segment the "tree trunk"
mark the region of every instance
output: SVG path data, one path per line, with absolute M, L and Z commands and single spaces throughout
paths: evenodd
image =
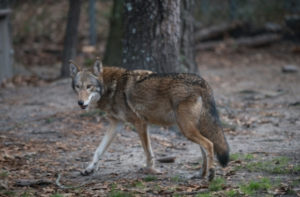
M 103 60 L 104 64 L 106 65 L 117 66 L 121 66 L 122 58 L 122 43 L 123 29 L 124 29 L 122 17 L 123 15 L 124 1 L 122 0 L 114 0 L 113 5 L 112 13 L 110 21 L 110 27 L 109 34 L 106 46 L 105 54 Z
M 194 16 L 194 7 L 195 3 L 194 0 L 181 0 L 181 46 L 180 51 L 181 55 L 180 56 L 180 62 L 182 66 L 185 69 L 182 71 L 187 72 L 198 73 L 199 71 L 195 60 L 194 37 L 195 20 L 193 16 Z
M 69 0 L 69 5 L 68 18 L 64 42 L 64 47 L 63 51 L 62 60 L 61 77 L 68 77 L 70 73 L 69 72 L 69 66 L 68 61 L 71 59 L 76 57 L 77 36 L 78 32 L 78 27 L 80 15 L 81 0 Z
M 147 69 L 158 72 L 179 72 L 183 70 L 180 66 L 179 60 L 180 56 L 180 0 L 125 0 L 124 17 L 124 25 L 125 27 L 123 39 L 122 66 L 128 69 Z
M 122 66 L 128 69 L 147 69 L 159 72 L 199 72 L 195 61 L 194 44 L 193 40 L 194 27 L 193 10 L 194 0 L 146 0 L 142 1 L 136 0 L 114 0 L 114 4 L 112 12 L 112 16 L 110 26 L 110 31 L 103 62 L 108 65 L 118 66 Z

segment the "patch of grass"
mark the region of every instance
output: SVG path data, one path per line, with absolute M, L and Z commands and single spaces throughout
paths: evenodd
M 146 176 L 143 180 L 147 182 L 154 181 L 158 180 L 157 179 L 157 177 L 152 175 L 147 175 L 149 176 Z
M 230 159 L 231 161 L 235 161 L 239 159 L 240 159 L 240 154 L 239 153 L 235 153 L 230 155 Z
M 63 197 L 63 195 L 58 193 L 54 194 L 53 194 L 49 197 Z
M 2 170 L 0 173 L 0 179 L 4 179 L 4 178 L 8 177 L 8 173 L 9 175 L 8 171 Z
M 4 191 L 0 193 L 0 197 L 1 196 L 3 195 L 4 196 L 16 196 L 16 192 L 14 191 L 8 190 L 4 190 Z M 0 189 L 0 191 L 1 191 L 1 190 Z
M 111 197 L 132 197 L 135 196 L 131 193 L 126 192 L 118 190 L 112 190 L 109 194 L 108 196 Z
M 236 197 L 240 196 L 238 191 L 236 190 L 231 189 L 231 190 L 225 192 L 225 196 L 230 197 Z
M 161 189 L 161 187 L 157 184 L 156 183 L 153 187 L 153 190 L 158 191 L 162 190 Z
M 56 120 L 55 119 L 54 117 L 50 117 L 45 119 L 45 123 L 48 124 L 52 123 Z
M 259 192 L 265 191 L 271 188 L 271 184 L 270 179 L 266 178 L 263 178 L 258 181 L 251 181 L 247 184 L 244 184 L 240 185 L 240 189 L 244 194 L 249 195 L 253 195 Z
M 111 186 L 111 190 L 108 195 L 110 197 L 133 197 L 134 195 L 132 193 L 126 192 L 116 189 L 117 185 L 116 184 L 112 184 Z
M 176 176 L 171 177 L 171 181 L 174 182 L 180 182 L 182 180 L 180 176 L 178 175 L 174 175 Z
M 254 159 L 254 155 L 252 154 L 245 154 L 235 153 L 230 155 L 230 159 L 231 161 L 242 160 L 249 161 L 253 159 Z
M 120 190 L 114 189 L 113 189 L 109 192 L 108 196 L 111 197 L 133 197 L 134 195 L 132 193 L 126 192 Z
M 300 174 L 300 165 L 295 165 L 292 169 L 293 172 L 298 174 L 299 172 Z
M 26 192 L 23 193 L 19 196 L 24 197 L 31 197 L 32 195 L 30 193 L 26 191 Z
M 278 157 L 270 161 L 262 161 L 247 163 L 245 167 L 248 171 L 253 172 L 257 172 L 262 171 L 267 172 L 273 174 L 287 174 L 294 170 L 289 168 L 288 167 L 289 158 L 285 157 Z
M 249 161 L 254 159 L 254 155 L 252 154 L 247 154 L 245 155 L 244 156 L 244 160 Z
M 291 184 L 293 187 L 300 185 L 300 179 L 296 180 L 293 180 Z
M 211 191 L 217 191 L 222 190 L 222 189 L 225 185 L 226 184 L 226 180 L 224 178 L 218 177 L 216 178 L 212 181 L 210 182 L 209 189 Z
M 83 114 L 78 115 L 81 117 L 93 117 L 97 115 L 102 116 L 105 114 L 105 113 L 98 109 L 94 109 L 94 110 L 87 111 L 82 113 Z
M 195 196 L 197 197 L 212 197 L 212 195 L 209 191 L 208 193 L 200 193 Z
M 133 183 L 132 187 L 141 188 L 139 189 L 145 188 L 145 185 L 142 183 L 144 182 L 138 181 L 134 183 Z

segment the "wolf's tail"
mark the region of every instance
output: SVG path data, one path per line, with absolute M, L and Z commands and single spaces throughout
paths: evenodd
M 219 119 L 218 111 L 217 111 L 215 102 L 213 97 L 210 97 L 208 103 L 208 109 L 209 115 L 211 118 L 210 124 L 212 124 L 211 127 L 210 135 L 206 137 L 213 142 L 214 146 L 214 152 L 216 153 L 218 161 L 222 167 L 226 167 L 229 161 L 229 146 L 225 137 L 223 130 L 222 125 Z
M 222 167 L 226 167 L 229 161 L 229 147 L 227 142 L 223 133 L 223 131 L 220 132 L 223 134 L 219 134 L 219 136 L 217 140 L 213 141 L 214 146 L 214 150 L 217 156 L 217 158 L 219 162 Z

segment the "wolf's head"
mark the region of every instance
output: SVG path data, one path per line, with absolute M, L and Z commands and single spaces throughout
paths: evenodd
M 102 66 L 102 62 L 97 58 L 96 62 L 95 62 L 92 70 L 86 69 L 82 69 L 78 66 L 72 61 L 70 61 L 70 74 L 72 78 L 72 86 L 75 92 L 77 93 L 78 97 L 78 104 L 82 109 L 86 109 L 89 105 L 93 104 L 100 100 L 102 92 L 103 92 L 103 85 L 102 74 L 103 70 Z

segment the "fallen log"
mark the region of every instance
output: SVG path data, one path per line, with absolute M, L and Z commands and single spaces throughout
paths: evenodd
M 196 32 L 195 33 L 194 37 L 196 42 L 201 41 L 209 40 L 215 38 L 216 38 L 226 33 L 236 29 L 242 26 L 243 24 L 240 22 L 233 22 L 231 23 L 226 23 L 218 25 L 211 26 L 206 28 L 203 28 Z
M 28 186 L 30 187 L 45 186 L 52 184 L 52 182 L 48 180 L 36 180 L 20 179 L 22 180 L 18 180 L 15 182 L 15 186 L 24 187 L 28 187 Z
M 268 45 L 277 41 L 280 40 L 281 36 L 278 34 L 262 34 L 264 35 L 260 35 L 252 37 L 248 37 L 236 39 L 234 42 L 234 44 L 238 46 L 249 47 L 259 47 L 263 46 Z
M 233 40 L 219 41 L 215 41 L 203 42 L 195 46 L 195 50 L 199 51 L 200 50 L 213 50 L 221 46 L 224 47 L 254 47 L 252 48 L 258 47 L 262 47 L 273 43 L 280 40 L 281 36 L 278 34 L 262 34 L 264 35 L 260 35 L 251 37 L 246 37 L 240 38 Z

